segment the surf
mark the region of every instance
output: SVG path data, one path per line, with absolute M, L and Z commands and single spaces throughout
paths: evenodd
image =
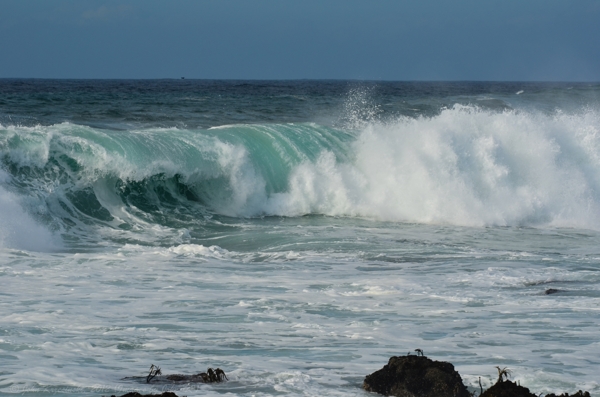
M 84 229 L 89 226 L 126 230 L 147 229 L 156 226 L 168 228 L 195 227 L 213 215 L 244 218 L 267 216 L 297 217 L 312 214 L 342 217 L 359 217 L 385 221 L 470 226 L 546 226 L 600 229 L 600 118 L 597 110 L 589 109 L 576 113 L 547 113 L 515 110 L 493 111 L 473 106 L 456 105 L 430 117 L 399 117 L 383 121 L 372 120 L 349 126 L 327 126 L 311 123 L 229 125 L 208 129 L 161 128 L 115 131 L 68 123 L 30 127 L 14 125 L 0 126 L 0 155 L 5 175 L 2 188 L 20 201 L 30 214 L 56 230 Z

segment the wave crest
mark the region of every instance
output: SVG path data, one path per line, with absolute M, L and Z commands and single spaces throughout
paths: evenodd
M 560 113 L 550 114 L 510 110 L 499 112 L 457 105 L 433 117 L 401 118 L 385 123 L 372 121 L 347 131 L 310 124 L 260 125 L 237 125 L 208 130 L 161 129 L 123 132 L 106 131 L 68 124 L 45 127 L 0 127 L 0 152 L 4 166 L 13 176 L 15 189 L 37 197 L 57 219 L 72 218 L 77 223 L 88 219 L 123 228 L 156 223 L 185 228 L 207 213 L 244 217 L 269 215 L 298 216 L 309 214 L 368 217 L 388 221 L 484 226 L 489 225 L 548 225 L 600 229 L 600 114 L 595 109 L 573 114 Z

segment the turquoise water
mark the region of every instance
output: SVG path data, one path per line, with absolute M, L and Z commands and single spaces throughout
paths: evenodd
M 210 366 L 223 368 L 231 381 L 214 385 L 180 385 L 172 389 L 181 395 L 301 396 L 318 395 L 367 395 L 360 388 L 364 376 L 383 366 L 389 357 L 422 348 L 429 357 L 452 362 L 473 391 L 494 382 L 495 365 L 510 367 L 516 380 L 538 393 L 583 390 L 598 394 L 600 282 L 600 139 L 599 86 L 587 84 L 482 83 L 131 81 L 78 81 L 0 80 L 0 394 L 37 396 L 122 394 L 130 390 L 161 391 L 162 387 L 123 377 L 145 376 L 151 364 L 159 365 L 165 373 L 198 373 Z M 546 296 L 550 287 L 561 292 Z

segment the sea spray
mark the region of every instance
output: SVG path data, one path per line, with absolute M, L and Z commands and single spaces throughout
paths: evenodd
M 10 178 L 4 171 L 0 170 L 0 248 L 9 248 L 21 250 L 40 251 L 48 251 L 60 248 L 59 240 L 43 225 L 35 221 L 33 216 L 25 211 L 26 204 L 17 195 L 6 190 L 2 185 L 6 183 Z
M 599 129 L 598 113 L 591 111 L 578 115 L 548 115 L 515 111 L 493 112 L 458 105 L 432 118 L 405 118 L 389 123 L 373 123 L 365 127 L 352 147 L 352 163 L 335 163 L 325 151 L 317 162 L 301 164 L 290 174 L 290 191 L 273 198 L 275 211 L 266 205 L 265 212 L 280 215 L 296 215 L 307 213 L 374 217 L 381 220 L 466 225 L 548 225 L 598 228 L 600 209 L 600 165 L 598 161 Z

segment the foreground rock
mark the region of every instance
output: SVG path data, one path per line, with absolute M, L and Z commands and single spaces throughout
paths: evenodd
M 538 397 L 527 388 L 510 381 L 499 381 L 483 393 L 480 397 Z M 590 397 L 590 393 L 586 391 L 584 392 L 580 390 L 576 393 L 571 395 L 564 393 L 557 396 L 554 393 L 545 395 L 545 397 Z
M 536 395 L 531 393 L 529 389 L 507 380 L 508 381 L 500 381 L 495 384 L 491 387 L 482 393 L 480 397 L 539 397 Z
M 408 356 L 395 356 L 390 358 L 388 364 L 378 371 L 366 376 L 362 387 L 367 391 L 376 392 L 387 396 L 406 397 L 471 397 L 460 376 L 451 363 L 435 361 L 423 356 Z

